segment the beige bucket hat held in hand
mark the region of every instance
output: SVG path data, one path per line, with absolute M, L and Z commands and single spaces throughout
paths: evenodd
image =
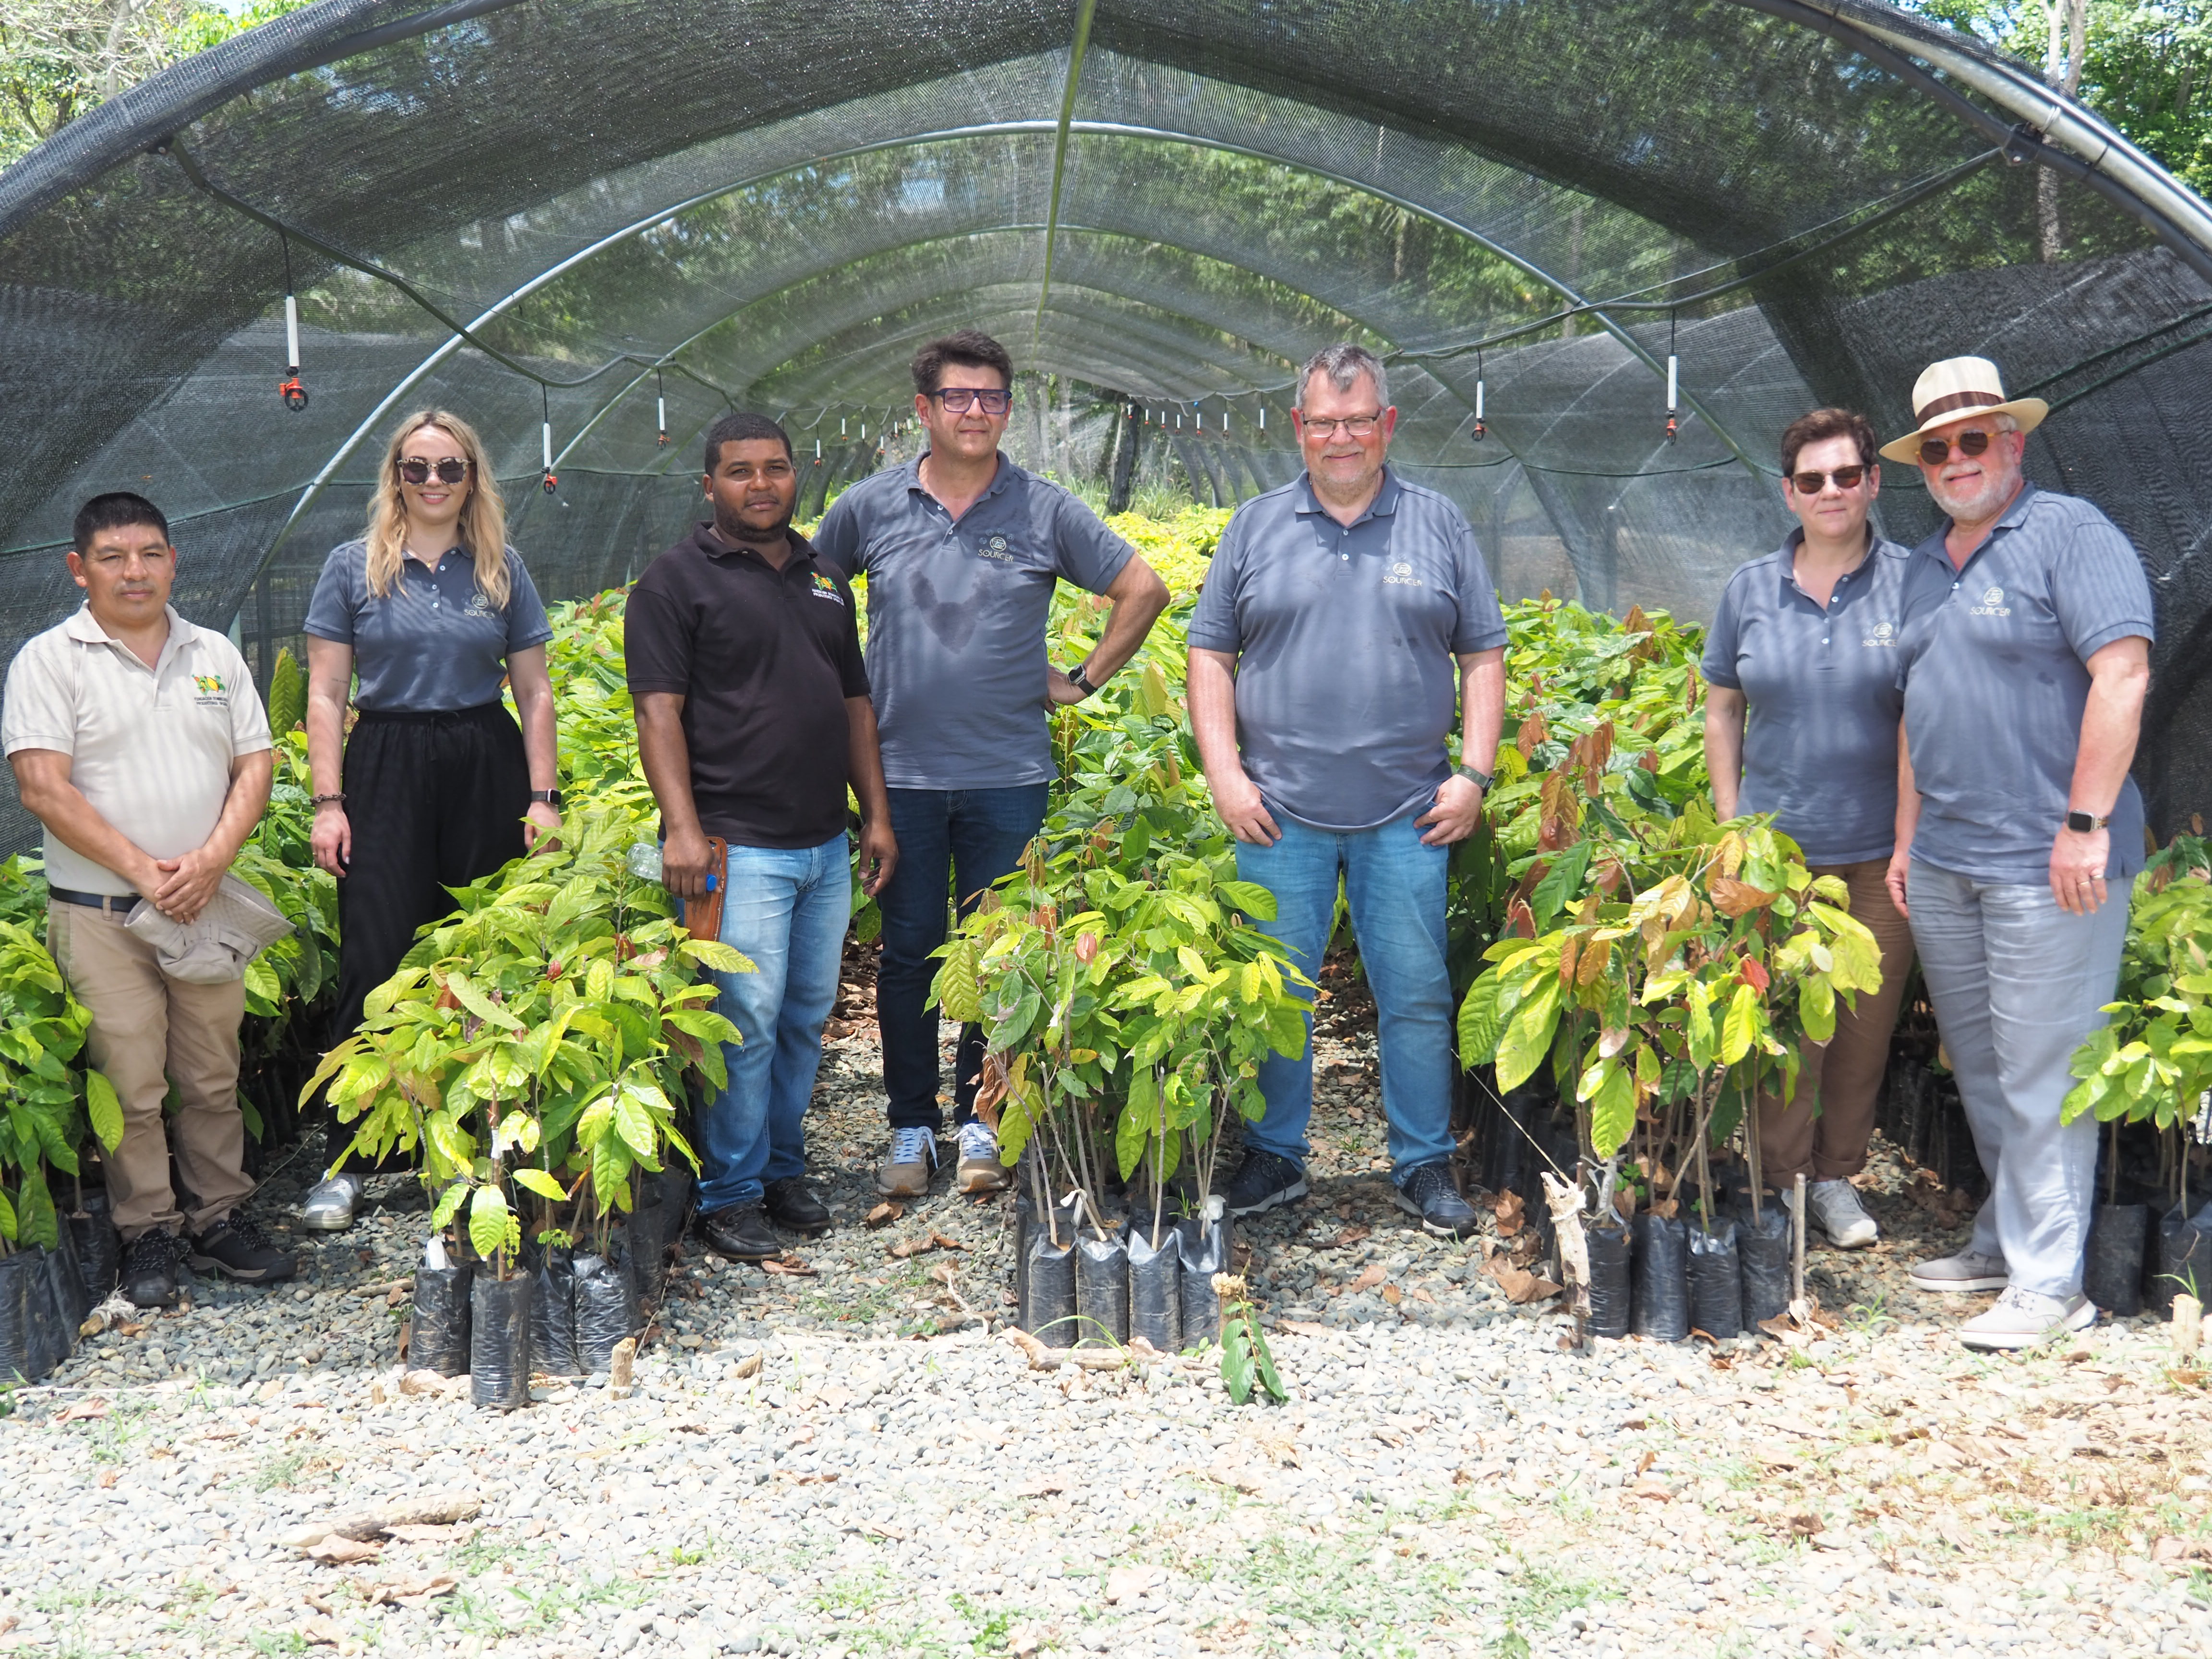
M 294 932 L 292 925 L 259 890 L 234 874 L 225 873 L 216 892 L 197 920 L 190 924 L 177 922 L 142 897 L 125 921 L 125 927 L 154 947 L 161 971 L 173 978 L 192 983 L 222 983 L 243 979 L 248 964 L 260 950 Z
M 1905 464 L 1917 464 L 1919 444 L 1932 426 L 1957 422 L 1962 416 L 1979 412 L 2002 412 L 2013 416 L 2022 434 L 2033 430 L 2046 416 L 2050 406 L 2039 398 L 2006 398 L 1996 365 L 1984 357 L 1963 356 L 1936 362 L 1924 370 L 1916 382 L 1911 398 L 1917 429 L 1881 447 L 1882 458 Z

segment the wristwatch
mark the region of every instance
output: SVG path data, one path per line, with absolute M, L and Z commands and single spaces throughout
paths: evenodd
M 535 790 L 530 791 L 528 798 L 532 802 L 548 804 L 557 812 L 561 811 L 563 804 L 562 791 L 555 789 Z
M 2076 833 L 2089 833 L 2106 828 L 2111 821 L 2111 815 L 2094 815 L 2077 810 L 2069 810 L 2066 815 L 2065 824 L 2067 829 Z
M 1098 689 L 1087 677 L 1083 665 L 1079 664 L 1076 667 L 1064 672 L 1064 677 L 1079 689 L 1086 697 L 1096 693 Z
M 1462 764 L 1456 770 L 1456 775 L 1474 782 L 1478 787 L 1486 793 L 1492 785 L 1494 775 L 1479 771 L 1470 765 Z

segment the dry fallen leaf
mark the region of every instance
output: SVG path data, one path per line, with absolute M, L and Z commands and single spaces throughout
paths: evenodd
M 379 1559 L 382 1553 L 382 1546 L 378 1542 L 358 1540 L 332 1534 L 305 1547 L 305 1553 L 311 1559 L 333 1565 L 347 1565 Z
M 868 1212 L 865 1218 L 865 1224 L 871 1229 L 880 1229 L 900 1218 L 904 1213 L 903 1206 L 888 1200 L 878 1204 Z
M 438 1395 L 445 1392 L 448 1379 L 435 1370 L 419 1369 L 407 1371 L 401 1379 L 399 1386 L 401 1394 L 413 1395 Z
M 109 1415 L 110 1407 L 106 1399 L 95 1397 L 72 1403 L 56 1414 L 52 1420 L 56 1424 L 64 1424 L 74 1421 L 103 1419 Z
M 1795 1537 L 1808 1540 L 1822 1530 L 1824 1523 L 1817 1515 L 1807 1513 L 1791 1516 L 1789 1522 L 1789 1533 Z
M 1323 1336 L 1328 1334 L 1328 1327 L 1316 1322 L 1291 1319 L 1279 1319 L 1274 1322 L 1273 1328 L 1306 1336 Z
M 768 1273 L 792 1276 L 815 1276 L 817 1271 L 800 1259 L 793 1257 L 783 1259 L 767 1259 L 758 1264 Z
M 1354 1292 L 1364 1291 L 1382 1284 L 1387 1276 L 1384 1268 L 1379 1265 L 1370 1265 L 1360 1273 L 1351 1287 Z
M 1106 1587 L 1106 1599 L 1110 1604 L 1133 1599 L 1159 1583 L 1164 1576 L 1155 1568 L 1134 1565 L 1112 1567 L 1108 1575 Z
M 1524 1224 L 1524 1200 L 1518 1193 L 1509 1191 L 1499 1195 L 1494 1201 L 1493 1209 L 1496 1223 L 1494 1230 L 1498 1237 L 1510 1237 L 1517 1233 Z
M 383 1604 L 402 1605 L 419 1608 L 427 1605 L 430 1601 L 450 1592 L 458 1586 L 458 1579 L 452 1575 L 440 1575 L 428 1579 L 393 1581 L 375 1586 L 361 1586 L 365 1595 L 365 1604 L 369 1607 Z
M 737 1362 L 731 1369 L 730 1375 L 733 1380 L 744 1380 L 758 1375 L 763 1366 L 762 1356 L 757 1352 Z
M 1380 1294 L 1386 1304 L 1395 1306 L 1403 1301 L 1403 1294 L 1396 1285 L 1386 1284 L 1381 1287 Z
M 1511 1303 L 1521 1305 L 1559 1293 L 1564 1287 L 1516 1265 L 1501 1256 L 1493 1255 L 1484 1262 L 1484 1271 L 1496 1281 Z

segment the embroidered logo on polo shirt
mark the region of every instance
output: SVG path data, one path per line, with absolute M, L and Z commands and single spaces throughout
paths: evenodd
M 1014 562 L 1008 538 L 1003 533 L 994 533 L 984 540 L 977 548 L 978 556 L 1001 562 Z
M 479 588 L 472 593 L 465 607 L 465 614 L 473 617 L 482 616 L 489 612 L 492 607 L 487 595 Z
M 817 597 L 825 598 L 842 605 L 844 602 L 832 580 L 820 571 L 812 572 L 811 591 Z
M 2003 603 L 2005 597 L 2004 590 L 2000 586 L 1993 585 L 1986 589 L 1981 596 L 1982 604 L 1970 608 L 1969 614 L 1976 616 L 2008 617 L 2011 614 L 2011 608 Z
M 228 699 L 227 688 L 221 676 L 199 673 L 191 677 L 197 695 L 195 701 L 202 705 L 227 705 Z
M 1890 622 L 1885 621 L 1876 624 L 1867 636 L 1863 639 L 1863 647 L 1872 648 L 1894 648 L 1897 643 L 1895 625 Z
M 1393 563 L 1382 579 L 1383 585 L 1395 585 L 1417 586 L 1425 586 L 1413 574 L 1413 567 L 1407 562 L 1397 562 Z

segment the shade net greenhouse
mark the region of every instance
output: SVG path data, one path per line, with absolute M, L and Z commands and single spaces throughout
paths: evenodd
M 499 458 L 516 544 L 549 596 L 577 596 L 622 580 L 672 539 L 694 509 L 701 433 L 732 406 L 780 416 L 798 441 L 810 511 L 847 479 L 911 455 L 905 361 L 922 339 L 963 325 L 998 333 L 1024 368 L 1009 446 L 1026 463 L 1110 491 L 1181 489 L 1225 505 L 1297 474 L 1288 413 L 1294 367 L 1319 345 L 1348 337 L 1386 353 L 1402 422 L 1394 459 L 1467 509 L 1505 591 L 1707 615 L 1729 571 L 1783 535 L 1775 441 L 1796 414 L 1839 401 L 1903 432 L 1913 377 L 1931 358 L 1978 352 L 2056 411 L 2030 441 L 2031 476 L 2098 501 L 2140 548 L 2161 606 L 2155 683 L 2138 771 L 2162 830 L 2212 807 L 2212 214 L 2097 119 L 1972 41 L 1879 4 L 1790 0 L 925 0 L 812 9 L 707 0 L 323 0 L 173 69 L 94 112 L 0 177 L 0 651 L 56 622 L 76 601 L 61 556 L 76 503 L 103 489 L 140 489 L 177 520 L 181 610 L 239 635 L 258 672 L 294 637 L 327 549 L 358 532 L 382 442 L 404 410 L 441 405 L 474 420 Z M 1878 510 L 1887 533 L 1912 540 L 1934 523 L 1916 475 L 1892 467 Z M 306 409 L 283 404 L 287 283 L 298 294 Z M 1679 365 L 1679 430 L 1668 434 L 1668 357 Z M 29 839 L 10 802 L 0 840 Z M 558 485 L 540 488 L 546 428 Z

